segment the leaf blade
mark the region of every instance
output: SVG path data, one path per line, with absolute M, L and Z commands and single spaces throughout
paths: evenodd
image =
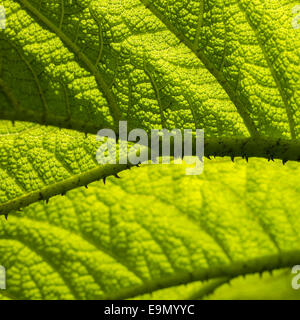
M 7 241 L 17 241 L 19 250 L 39 265 L 44 264 L 50 278 L 57 279 L 58 288 L 48 285 L 46 275 L 41 286 L 45 296 L 64 298 L 72 296 L 79 299 L 124 299 L 185 283 L 221 277 L 232 277 L 290 266 L 299 263 L 299 236 L 294 227 L 299 221 L 299 207 L 289 200 L 297 196 L 299 191 L 295 186 L 298 169 L 293 163 L 278 173 L 279 163 L 269 164 L 259 159 L 248 164 L 240 161 L 234 164 L 227 160 L 223 162 L 217 160 L 206 166 L 206 174 L 199 177 L 186 177 L 182 168 L 177 166 L 145 167 L 121 175 L 127 179 L 109 180 L 105 187 L 98 183 L 92 184 L 88 190 L 79 188 L 68 193 L 66 198 L 56 197 L 48 205 L 40 203 L 27 207 L 24 215 L 13 214 L 8 221 L 1 220 L 0 246 L 1 254 L 8 270 L 16 263 L 15 259 L 24 255 L 18 254 L 12 259 L 7 249 Z M 19 277 L 8 272 L 11 295 L 37 299 L 40 294 L 36 289 L 28 292 L 24 291 L 17 281 Z M 61 276 L 68 283 L 67 287 L 62 283 Z M 281 185 L 275 184 L 280 175 Z M 30 253 L 23 245 L 37 253 Z

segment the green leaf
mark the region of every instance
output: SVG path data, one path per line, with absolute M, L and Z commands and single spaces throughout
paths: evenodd
M 300 160 L 299 124 L 300 34 L 292 26 L 294 0 L 280 2 L 259 0 L 227 1 L 167 1 L 132 0 L 124 2 L 117 0 L 89 1 L 84 0 L 72 1 L 4 0 L 7 16 L 7 28 L 1 31 L 0 112 L 2 119 L 23 120 L 73 128 L 77 130 L 93 133 L 104 127 L 117 128 L 119 119 L 128 120 L 130 128 L 204 128 L 206 133 L 206 155 L 253 156 L 286 160 Z
M 227 159 L 222 161 L 212 161 L 207 164 L 203 176 L 186 176 L 183 166 L 148 166 L 121 173 L 123 179 L 108 179 L 107 186 L 97 182 L 92 184 L 88 190 L 81 188 L 68 192 L 66 197 L 57 197 L 48 203 L 37 203 L 27 207 L 23 214 L 15 213 L 6 219 L 0 219 L 0 263 L 7 267 L 7 293 L 9 297 L 28 299 L 83 299 L 128 298 L 177 285 L 217 278 L 230 278 L 245 274 L 261 272 L 291 266 L 300 262 L 298 225 L 300 221 L 300 211 L 297 201 L 300 190 L 298 186 L 299 166 L 290 162 L 284 168 L 280 162 L 268 163 L 264 160 L 240 161 L 234 164 Z
M 163 296 L 174 295 L 173 286 L 188 285 L 174 289 L 185 298 L 202 298 L 233 277 L 300 264 L 298 226 L 299 222 L 298 187 L 299 166 L 293 163 L 284 168 L 279 162 L 267 164 L 263 161 L 233 164 L 228 160 L 209 163 L 201 177 L 186 177 L 183 167 L 148 167 L 123 174 L 124 180 L 111 179 L 108 187 L 97 181 L 88 190 L 81 188 L 47 202 L 50 197 L 124 170 L 126 165 L 98 165 L 95 158 L 98 145 L 93 134 L 102 127 L 118 130 L 118 120 L 127 120 L 130 128 L 142 128 L 148 130 L 155 128 L 205 128 L 205 156 L 256 157 L 300 161 L 299 120 L 300 90 L 300 32 L 292 27 L 294 1 L 234 0 L 195 1 L 129 0 L 81 0 L 75 1 L 5 0 L 0 3 L 6 10 L 6 30 L 0 30 L 0 119 L 0 214 L 12 213 L 8 222 L 2 216 L 0 222 L 0 263 L 8 269 L 8 290 L 1 292 L 1 298 L 49 299 L 136 298 L 154 293 Z M 46 200 L 26 207 L 23 214 L 12 211 L 40 200 Z M 225 293 L 217 290 L 216 297 L 225 297 Z
M 0 121 L 0 174 L 1 178 L 0 191 L 0 215 L 7 214 L 13 210 L 19 209 L 39 200 L 44 200 L 47 202 L 52 196 L 60 194 L 64 195 L 68 190 L 81 186 L 86 186 L 90 183 L 96 180 L 105 179 L 107 176 L 114 175 L 123 170 L 130 168 L 132 165 L 113 164 L 99 165 L 96 160 L 96 153 L 100 143 L 96 141 L 96 137 L 92 135 L 85 136 L 83 133 L 65 129 L 60 129 L 53 127 L 46 127 L 31 123 L 23 123 L 19 122 L 14 125 L 7 121 Z
M 167 27 L 170 31 L 176 34 L 191 51 L 195 53 L 223 87 L 233 102 L 249 131 L 254 136 L 261 134 L 268 136 L 285 136 L 294 139 L 299 137 L 299 117 L 298 113 L 300 102 L 299 90 L 300 76 L 299 32 L 292 29 L 292 10 L 295 5 L 295 1 L 287 0 L 281 2 L 260 0 L 200 1 L 176 1 L 171 4 L 162 0 L 153 1 L 149 0 L 141 0 Z
M 261 275 L 249 275 L 244 278 L 240 277 L 231 281 L 230 285 L 226 284 L 224 286 L 220 286 L 215 292 L 207 297 L 207 299 L 216 300 L 287 300 L 300 300 L 300 295 L 299 290 L 294 290 L 291 285 L 292 279 L 295 275 L 291 273 L 290 269 L 285 270 L 279 270 L 274 272 L 274 274 L 265 273 Z

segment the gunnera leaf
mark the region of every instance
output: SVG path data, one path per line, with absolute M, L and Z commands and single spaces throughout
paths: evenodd
M 197 282 L 187 290 L 182 290 L 182 298 L 202 298 L 232 277 L 287 267 L 300 263 L 299 233 L 296 227 L 299 223 L 300 215 L 299 204 L 293 200 L 299 198 L 298 176 L 300 171 L 298 164 L 290 162 L 284 168 L 280 162 L 269 163 L 265 160 L 254 160 L 247 164 L 244 160 L 233 164 L 227 157 L 225 161 L 210 162 L 201 176 L 186 176 L 183 166 L 143 166 L 120 174 L 124 179 L 108 178 L 106 186 L 98 182 L 92 183 L 88 189 L 78 188 L 67 193 L 65 197 L 57 196 L 48 203 L 35 203 L 24 209 L 24 213 L 12 213 L 6 221 L 2 216 L 0 222 L 0 251 L 1 263 L 7 267 L 7 290 L 2 292 L 6 297 L 18 299 L 125 299 L 196 281 L 211 280 L 202 285 Z
M 0 31 L 0 55 L 1 59 L 0 88 L 0 114 L 3 119 L 28 121 L 67 127 L 82 131 L 94 133 L 105 126 L 117 130 L 119 120 L 128 120 L 130 128 L 142 128 L 148 130 L 155 128 L 204 128 L 206 136 L 206 155 L 253 156 L 286 160 L 300 160 L 299 140 L 300 33 L 293 25 L 293 9 L 295 2 L 291 0 L 280 1 L 250 0 L 210 1 L 110 0 L 96 1 L 84 0 L 72 1 L 6 0 L 1 2 L 6 10 L 6 29 Z

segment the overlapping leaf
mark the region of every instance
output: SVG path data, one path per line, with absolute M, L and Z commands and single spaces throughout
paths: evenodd
M 122 173 L 123 179 L 110 179 L 105 187 L 102 183 L 93 183 L 88 190 L 80 188 L 69 192 L 65 197 L 57 196 L 47 204 L 39 203 L 27 207 L 22 214 L 18 213 L 11 215 L 8 221 L 1 219 L 0 238 L 0 248 L 1 264 L 6 265 L 8 277 L 7 294 L 16 298 L 37 299 L 60 299 L 127 298 L 184 283 L 218 277 L 230 277 L 299 264 L 300 259 L 298 226 L 300 217 L 299 207 L 295 201 L 299 196 L 298 180 L 299 166 L 291 164 L 283 169 L 281 163 L 269 164 L 265 161 L 252 161 L 248 164 L 244 161 L 233 164 L 227 160 L 208 163 L 204 175 L 197 177 L 185 176 L 183 168 L 179 166 L 149 166 Z
M 298 137 L 300 65 L 300 35 L 292 26 L 292 10 L 295 1 L 198 1 L 158 1 L 138 0 L 122 1 L 118 0 L 92 1 L 6 1 L 2 2 L 7 11 L 7 29 L 1 33 L 2 75 L 2 87 L 1 114 L 6 118 L 41 122 L 72 127 L 76 129 L 94 132 L 104 126 L 111 126 L 120 119 L 127 119 L 132 127 L 205 128 L 207 137 L 259 137 L 294 139 Z

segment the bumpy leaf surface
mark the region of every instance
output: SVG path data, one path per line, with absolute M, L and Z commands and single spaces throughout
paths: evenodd
M 299 300 L 300 296 L 299 291 L 292 288 L 291 283 L 295 274 L 292 274 L 290 268 L 285 270 L 280 270 L 276 271 L 272 274 L 266 273 L 259 275 L 249 275 L 244 278 L 240 277 L 231 281 L 229 286 L 226 284 L 216 289 L 214 293 L 209 295 L 206 299 L 229 300 L 271 300 Z
M 93 181 L 106 178 L 107 176 L 115 175 L 120 171 L 128 168 L 132 165 L 112 164 L 99 165 L 96 160 L 96 153 L 100 144 L 93 135 L 86 136 L 82 133 L 71 130 L 42 126 L 32 123 L 18 122 L 13 126 L 9 121 L 0 121 L 0 174 L 1 178 L 0 191 L 0 215 L 7 214 L 12 210 L 19 209 L 39 200 L 44 200 L 48 202 L 49 198 L 58 194 L 65 194 L 66 191 L 80 186 L 86 186 Z
M 208 151 L 210 138 L 253 138 L 266 144 L 263 151 L 255 150 L 257 156 L 284 158 L 296 160 L 300 157 L 299 147 L 291 153 L 273 147 L 274 138 L 290 141 L 286 148 L 299 143 L 300 32 L 292 26 L 294 1 L 237 0 L 191 1 L 132 0 L 74 1 L 4 0 L 7 16 L 7 28 L 1 32 L 1 114 L 3 118 L 34 121 L 93 132 L 105 126 L 116 127 L 120 119 L 128 120 L 131 128 L 205 128 Z M 247 148 L 245 153 L 253 154 Z M 243 155 L 243 150 L 239 150 L 239 155 Z M 230 156 L 230 147 L 226 151 Z
M 7 293 L 10 297 L 31 299 L 42 298 L 57 299 L 128 298 L 176 285 L 219 277 L 230 277 L 289 266 L 300 262 L 299 235 L 297 228 L 300 218 L 299 205 L 293 200 L 299 197 L 298 179 L 299 167 L 292 163 L 283 168 L 281 163 L 276 162 L 271 164 L 261 160 L 251 161 L 248 165 L 243 161 L 233 164 L 228 160 L 208 163 L 204 175 L 197 177 L 185 176 L 183 167 L 177 166 L 149 166 L 121 173 L 124 179 L 110 179 L 105 187 L 100 183 L 93 183 L 88 190 L 81 188 L 68 192 L 65 197 L 57 196 L 47 204 L 37 203 L 26 208 L 23 214 L 18 213 L 10 215 L 7 221 L 1 218 L 0 239 L 0 249 L 1 263 L 7 267 L 8 277 Z

